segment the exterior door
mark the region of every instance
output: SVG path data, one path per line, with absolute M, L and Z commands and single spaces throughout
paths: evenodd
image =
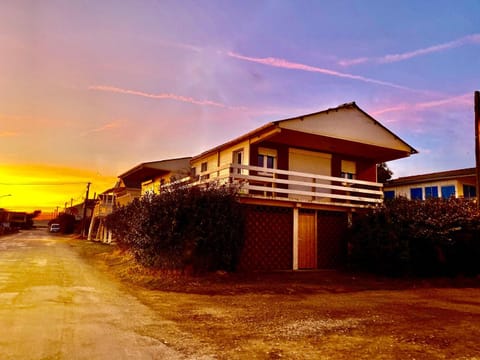
M 305 212 L 299 211 L 298 234 L 298 269 L 313 269 L 317 268 L 317 252 L 316 229 L 316 217 L 315 212 Z

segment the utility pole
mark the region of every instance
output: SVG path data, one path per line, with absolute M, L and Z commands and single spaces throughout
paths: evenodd
M 476 168 L 476 189 L 477 209 L 480 209 L 480 198 L 479 194 L 480 190 L 480 92 L 475 90 L 474 96 L 474 100 L 475 122 L 475 146 Z
M 81 235 L 83 239 L 85 236 L 86 219 L 87 207 L 89 194 L 89 190 L 91 183 L 89 182 L 88 181 L 87 186 L 85 200 L 83 210 L 82 227 L 82 231 Z

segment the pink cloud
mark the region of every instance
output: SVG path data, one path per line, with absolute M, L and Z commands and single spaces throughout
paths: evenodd
M 121 127 L 123 125 L 118 121 L 114 121 L 116 122 L 111 122 L 97 128 L 92 129 L 85 132 L 80 135 L 81 136 L 85 136 L 94 133 L 98 132 L 102 132 L 117 128 Z
M 403 61 L 419 56 L 443 51 L 462 46 L 470 44 L 480 44 L 480 34 L 472 34 L 467 36 L 448 42 L 427 47 L 407 52 L 395 54 L 389 54 L 379 57 L 370 57 L 372 58 L 365 57 L 353 59 L 342 60 L 338 63 L 343 66 L 350 66 L 368 62 L 381 63 L 389 63 Z
M 167 47 L 171 47 L 188 50 L 196 52 L 201 52 L 202 50 L 202 48 L 197 46 L 185 43 L 173 42 L 168 41 L 164 40 L 158 40 L 158 42 L 162 45 Z
M 246 61 L 257 63 L 264 65 L 269 66 L 287 69 L 296 70 L 319 73 L 331 76 L 350 79 L 394 88 L 411 91 L 419 91 L 397 84 L 374 79 L 352 74 L 340 72 L 333 70 L 308 65 L 299 63 L 290 62 L 286 60 L 272 57 L 260 58 L 249 57 L 232 52 L 228 52 L 227 55 L 233 58 Z
M 387 108 L 371 111 L 370 113 L 375 116 L 387 113 L 403 111 L 407 112 L 410 111 L 416 111 L 434 108 L 441 108 L 455 106 L 464 106 L 469 104 L 473 106 L 473 94 L 462 94 L 464 95 L 455 96 L 447 98 L 436 100 L 424 102 L 412 103 L 405 103 L 395 106 Z
M 126 89 L 110 86 L 96 85 L 88 87 L 91 90 L 100 91 L 123 94 L 131 95 L 149 98 L 156 99 L 165 99 L 188 103 L 204 106 L 210 106 L 222 108 L 226 108 L 240 110 L 246 109 L 242 107 L 232 107 L 225 104 L 209 100 L 200 100 L 190 97 L 169 93 L 152 94 L 140 91 Z

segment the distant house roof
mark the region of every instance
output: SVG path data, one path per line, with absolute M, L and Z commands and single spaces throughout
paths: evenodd
M 157 176 L 179 171 L 183 168 L 188 171 L 191 157 L 181 157 L 183 158 L 168 159 L 159 161 L 145 162 L 138 165 L 118 176 L 127 187 L 140 188 L 142 182 L 149 180 Z
M 476 168 L 465 168 L 463 169 L 453 170 L 437 172 L 417 175 L 411 176 L 401 177 L 387 181 L 385 187 L 393 186 L 406 185 L 420 183 L 436 181 L 448 180 L 464 178 L 470 178 L 476 176 Z
M 279 140 L 284 142 L 286 141 L 285 136 L 280 136 L 281 127 L 284 127 L 285 133 L 288 133 L 287 123 L 297 120 L 301 120 L 322 114 L 327 114 L 330 112 L 337 112 L 343 110 L 354 110 L 358 111 L 371 121 L 375 125 L 380 127 L 385 132 L 391 135 L 406 151 L 394 151 L 389 155 L 394 159 L 399 158 L 418 153 L 419 152 L 409 145 L 381 124 L 371 116 L 360 108 L 355 102 L 351 102 L 342 105 L 317 112 L 270 122 L 258 128 L 236 138 L 232 140 L 210 149 L 192 158 L 193 161 L 197 160 L 208 155 L 229 147 L 246 140 L 258 141 L 260 139 L 273 138 L 274 136 L 278 136 Z M 331 135 L 315 134 L 318 136 L 322 136 L 325 138 L 331 138 Z M 338 145 L 339 145 L 346 140 L 337 140 Z M 380 159 L 383 161 L 392 160 L 390 159 Z

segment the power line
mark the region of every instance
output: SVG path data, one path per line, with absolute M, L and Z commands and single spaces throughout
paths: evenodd
M 0 182 L 0 185 L 5 186 L 54 186 L 75 185 L 84 185 L 88 183 L 89 182 L 83 181 L 85 182 L 42 182 L 22 183 L 8 183 Z

